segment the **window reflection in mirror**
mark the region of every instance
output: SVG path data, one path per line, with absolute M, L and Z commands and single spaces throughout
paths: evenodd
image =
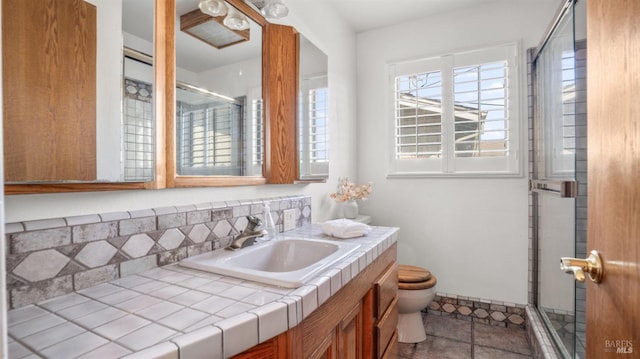
M 199 0 L 177 0 L 176 5 L 177 18 L 176 33 L 176 171 L 178 176 L 262 176 L 263 148 L 262 67 L 262 27 L 247 17 L 248 29 L 232 30 L 223 24 L 226 16 L 214 17 L 203 14 L 198 7 Z
M 324 179 L 328 178 L 329 165 L 328 130 L 329 117 L 328 84 L 328 57 L 321 50 L 301 34 L 300 38 L 299 69 L 299 91 L 298 118 L 300 171 L 299 175 L 302 180 Z

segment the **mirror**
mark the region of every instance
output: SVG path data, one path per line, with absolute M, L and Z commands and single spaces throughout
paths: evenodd
M 4 138 L 5 184 L 66 184 L 65 190 L 74 190 L 73 184 L 89 184 L 131 182 L 149 182 L 154 180 L 154 157 L 153 135 L 155 123 L 152 102 L 153 67 L 149 67 L 143 84 L 136 85 L 135 92 L 144 105 L 131 107 L 126 95 L 135 89 L 123 78 L 123 69 L 127 70 L 131 67 L 122 55 L 133 24 L 141 31 L 151 34 L 143 51 L 153 53 L 153 16 L 154 0 L 63 0 L 46 3 L 35 0 L 3 0 L 3 6 L 13 10 L 3 12 L 3 85 L 16 91 L 4 91 L 3 105 L 5 128 Z M 144 129 L 128 126 L 126 119 L 133 111 L 144 117 Z M 134 4 L 147 10 L 143 16 L 130 11 L 129 7 Z M 149 24 L 136 23 L 140 18 L 149 18 Z M 47 24 L 56 24 L 56 31 L 50 31 Z M 42 39 L 48 39 L 47 45 L 43 46 Z M 6 193 L 14 193 L 10 188 Z
M 264 144 L 262 86 L 262 26 L 235 8 L 227 1 L 228 13 L 215 18 L 201 12 L 198 6 L 200 0 L 176 0 L 176 83 L 175 164 L 176 185 L 181 186 L 180 178 L 194 176 L 237 176 L 262 178 Z M 231 17 L 245 22 L 246 29 L 232 29 L 229 21 Z
M 121 156 L 123 181 L 147 181 L 153 178 L 155 164 L 154 158 L 156 123 L 154 119 L 153 107 L 154 103 L 153 95 L 154 71 L 152 57 L 154 46 L 154 18 L 147 15 L 154 11 L 154 0 L 123 0 L 123 25 L 122 34 L 123 56 L 123 72 L 122 135 Z
M 299 92 L 298 101 L 299 171 L 299 179 L 305 180 L 327 179 L 329 172 L 328 123 L 329 119 L 328 82 L 328 58 L 326 54 L 300 33 L 299 40 Z

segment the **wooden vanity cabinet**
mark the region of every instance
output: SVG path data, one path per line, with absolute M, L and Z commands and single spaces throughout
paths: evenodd
M 283 359 L 287 358 L 294 359 L 344 359 L 396 358 L 397 336 L 396 330 L 397 322 L 397 245 L 395 243 L 378 258 L 298 325 L 286 332 L 233 357 L 237 359 L 253 359 L 264 358 Z
M 375 316 L 376 320 L 374 334 L 377 355 L 374 356 L 377 358 L 395 358 L 396 354 L 397 332 L 398 311 L 397 306 L 398 278 L 398 268 L 395 262 L 378 278 L 374 285 L 375 297 L 377 301 L 375 307 Z

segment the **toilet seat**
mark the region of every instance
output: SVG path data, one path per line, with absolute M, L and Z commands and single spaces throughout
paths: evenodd
M 408 290 L 420 290 L 432 288 L 437 282 L 436 278 L 427 270 L 420 267 L 408 265 L 398 265 L 398 278 L 399 282 L 398 285 L 399 289 Z

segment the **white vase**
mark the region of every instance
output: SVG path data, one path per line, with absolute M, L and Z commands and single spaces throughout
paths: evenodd
M 350 201 L 343 202 L 342 207 L 343 213 L 343 217 L 349 219 L 354 219 L 358 217 L 359 207 L 358 209 L 358 204 L 356 200 L 348 200 Z

